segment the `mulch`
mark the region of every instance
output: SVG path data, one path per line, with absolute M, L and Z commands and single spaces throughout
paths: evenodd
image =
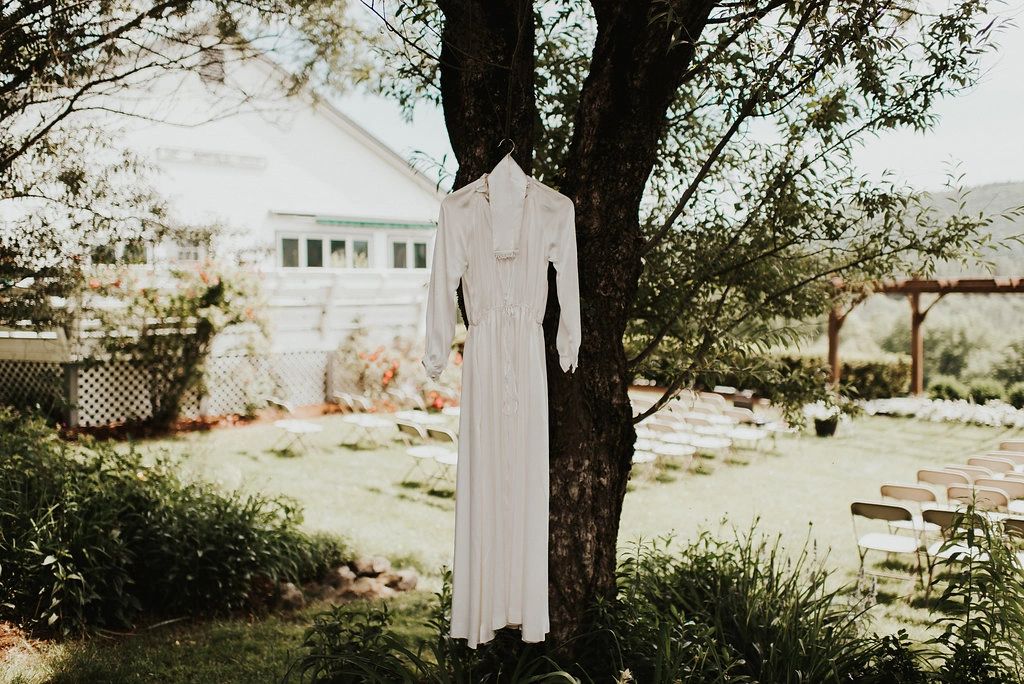
M 110 439 L 117 440 L 166 437 L 178 434 L 236 427 L 242 427 L 272 423 L 284 417 L 311 418 L 345 411 L 336 404 L 326 403 L 297 407 L 292 416 L 286 416 L 280 411 L 272 409 L 265 409 L 253 417 L 245 417 L 237 415 L 211 416 L 194 419 L 180 419 L 169 429 L 158 430 L 141 423 L 113 423 L 101 426 L 70 428 L 63 428 L 62 435 L 70 440 L 80 436 L 90 436 L 100 439 Z

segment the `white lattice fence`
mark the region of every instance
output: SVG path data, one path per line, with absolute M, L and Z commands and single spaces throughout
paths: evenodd
M 87 363 L 77 367 L 77 395 L 70 398 L 77 411 L 77 425 L 85 427 L 104 425 L 111 423 L 141 420 L 151 417 L 150 384 L 149 370 L 144 367 L 126 362 L 106 362 L 102 363 Z M 200 405 L 197 393 L 191 392 L 181 401 L 181 416 L 193 418 L 200 414 Z
M 300 351 L 276 354 L 271 357 L 271 365 L 272 373 L 284 398 L 296 405 L 320 404 L 325 401 L 328 368 L 330 353 L 322 351 Z
M 329 353 L 322 351 L 296 351 L 272 354 L 268 357 L 257 357 L 242 355 L 228 355 L 210 358 L 207 363 L 206 394 L 203 404 L 203 410 L 206 415 L 224 415 L 234 413 L 244 413 L 250 404 L 261 405 L 261 398 L 271 395 L 298 405 L 320 404 L 325 401 Z
M 71 364 L 10 360 L 0 360 L 0 404 L 9 404 L 23 408 L 61 406 L 71 406 L 70 420 L 73 425 L 89 427 L 146 419 L 151 415 L 149 372 L 146 368 L 126 362 L 100 362 Z M 207 361 L 204 397 L 193 391 L 182 400 L 181 416 L 192 418 L 207 415 L 245 414 L 250 406 L 259 406 L 263 397 L 273 395 L 298 405 L 319 404 L 325 401 L 329 353 L 322 351 L 295 351 L 274 354 L 267 357 L 232 355 L 212 357 Z
M 62 365 L 55 362 L 0 360 L 0 404 L 30 408 L 39 406 L 48 411 L 58 408 L 66 404 L 65 397 L 64 371 Z

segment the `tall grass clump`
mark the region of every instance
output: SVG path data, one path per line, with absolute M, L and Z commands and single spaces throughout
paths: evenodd
M 613 657 L 597 670 L 629 669 L 638 682 L 876 682 L 915 681 L 895 678 L 894 671 L 918 671 L 919 654 L 911 650 L 904 634 L 883 639 L 866 633 L 861 626 L 862 610 L 844 600 L 841 589 L 828 588 L 830 573 L 815 557 L 813 546 L 806 545 L 795 554 L 786 554 L 777 538 L 760 537 L 753 531 L 722 540 L 705 531 L 689 545 L 670 551 L 671 536 L 634 544 L 620 561 L 617 600 L 600 604 L 598 623 L 604 627 L 590 657 L 597 664 L 605 653 Z
M 316 617 L 304 637 L 302 653 L 293 661 L 284 678 L 285 683 L 322 684 L 477 684 L 481 682 L 572 684 L 580 680 L 563 670 L 549 654 L 550 644 L 525 644 L 514 635 L 499 631 L 492 641 L 470 650 L 464 641 L 450 638 L 451 598 L 451 570 L 443 569 L 441 590 L 435 594 L 436 600 L 428 621 L 432 636 L 413 645 L 390 629 L 393 619 L 386 602 L 370 604 L 356 603 L 337 606 Z
M 910 684 L 922 683 L 922 653 L 910 646 L 906 634 L 882 637 L 865 633 L 859 625 L 862 610 L 843 601 L 838 591 L 825 587 L 829 573 L 815 560 L 812 547 L 791 556 L 784 554 L 777 541 L 748 535 L 720 541 L 705 533 L 689 546 L 669 551 L 670 537 L 634 545 L 620 560 L 615 598 L 599 602 L 593 609 L 590 629 L 567 644 L 525 644 L 500 630 L 493 641 L 468 650 L 463 640 L 450 639 L 450 573 L 446 575 L 431 622 L 432 637 L 412 645 L 392 631 L 386 605 L 369 611 L 350 604 L 319 616 L 306 635 L 303 652 L 292 665 L 287 681 L 317 684 L 342 684 L 350 682 L 420 682 L 468 684 L 472 682 L 624 682 L 659 684 L 847 682 Z
M 311 537 L 300 530 L 301 511 L 288 499 L 220 492 L 211 484 L 182 482 L 171 462 L 162 457 L 147 463 L 135 448 L 117 449 L 111 444 L 92 441 L 68 443 L 43 422 L 0 407 L 0 617 L 32 630 L 67 634 L 91 627 L 127 627 L 142 614 L 178 616 L 219 614 L 263 607 L 273 597 L 278 581 L 299 581 L 316 576 L 345 557 L 341 541 Z
M 945 584 L 937 605 L 941 610 L 934 623 L 943 630 L 931 643 L 936 649 L 935 681 L 951 684 L 989 684 L 1024 681 L 1024 642 L 1020 639 L 1024 631 L 1024 580 L 1018 555 L 1024 531 L 1024 525 L 1016 521 L 1004 521 L 987 515 L 972 502 L 954 517 L 952 527 L 943 545 L 943 550 L 953 551 L 953 556 L 942 564 L 941 581 Z

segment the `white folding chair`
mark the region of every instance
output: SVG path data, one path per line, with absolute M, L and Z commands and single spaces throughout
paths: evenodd
M 311 448 L 306 438 L 323 431 L 323 425 L 310 421 L 291 417 L 277 420 L 273 424 L 281 433 L 270 449 L 272 451 L 284 452 L 292 450 L 296 446 L 301 447 L 302 451 L 307 451 Z M 264 397 L 267 403 L 276 407 L 290 416 L 294 416 L 294 407 L 291 403 L 276 397 Z
M 996 474 L 1010 472 L 1014 470 L 1015 466 L 1014 462 L 1009 459 L 997 457 L 973 457 L 968 459 L 968 465 L 971 466 L 986 468 Z
M 970 484 L 971 480 L 966 474 L 959 472 L 953 472 L 948 470 L 928 469 L 920 469 L 917 474 L 917 479 L 918 483 L 930 485 L 945 498 L 947 491 L 947 487 L 951 485 L 966 485 Z
M 934 506 L 938 503 L 936 493 L 930 488 L 924 485 L 887 483 L 880 486 L 881 497 L 885 500 L 899 501 L 912 510 L 914 518 L 911 522 L 899 520 L 890 523 L 890 527 L 899 530 L 909 530 L 917 534 L 939 531 L 937 527 L 924 522 L 922 513 L 926 506 Z
M 953 464 L 944 466 L 945 470 L 954 472 L 958 472 L 964 475 L 972 482 L 976 479 L 981 478 L 991 478 L 995 474 L 990 469 L 977 466 L 961 465 Z
M 994 458 L 1003 459 L 1011 461 L 1014 465 L 1015 470 L 1019 471 L 1024 470 L 1024 451 L 1019 452 L 1015 451 L 989 451 L 984 454 L 984 457 L 989 458 Z
M 928 582 L 925 588 L 925 597 L 928 598 L 934 579 L 934 571 L 939 562 L 951 562 L 968 559 L 975 561 L 982 561 L 987 559 L 987 555 L 977 547 L 969 547 L 952 541 L 952 535 L 955 529 L 957 520 L 964 513 L 946 509 L 928 509 L 923 512 L 924 520 L 929 523 L 937 526 L 941 531 L 940 539 L 926 546 L 925 551 L 927 562 Z
M 991 489 L 996 489 L 1006 494 L 1008 500 L 1007 510 L 1011 513 L 1024 514 L 1024 480 L 1012 479 L 1008 479 L 1004 478 L 983 478 L 979 479 L 974 482 L 975 486 Z
M 975 507 L 980 510 L 993 511 L 1006 511 L 1009 505 L 1009 496 L 1002 490 L 988 487 L 973 485 L 952 485 L 947 490 L 947 499 L 951 502 L 958 502 L 962 504 L 974 503 Z
M 914 523 L 913 512 L 907 507 L 895 504 L 869 501 L 854 501 L 851 505 L 851 515 L 860 563 L 858 575 L 862 577 L 866 574 L 895 577 L 884 573 L 866 572 L 866 558 L 868 553 L 874 551 L 884 553 L 888 556 L 893 555 L 914 555 L 918 578 L 923 584 L 923 576 L 920 553 L 920 537 L 916 532 L 912 537 L 886 532 L 869 532 L 861 534 L 857 524 L 858 518 L 867 520 L 884 522 L 888 525 L 897 522 Z
M 454 485 L 456 481 L 455 474 L 458 462 L 458 438 L 455 432 L 446 428 L 432 427 L 426 427 L 428 438 L 453 445 L 444 451 L 446 453 L 437 453 L 434 457 L 436 468 L 435 473 L 430 483 L 432 487 L 437 481 L 442 480 Z

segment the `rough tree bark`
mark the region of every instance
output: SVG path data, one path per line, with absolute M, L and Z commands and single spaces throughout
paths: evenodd
M 643 191 L 655 163 L 669 105 L 693 56 L 692 43 L 673 40 L 673 35 L 700 35 L 712 6 L 708 0 L 697 0 L 681 7 L 674 33 L 663 23 L 651 20 L 653 0 L 593 1 L 598 30 L 589 74 L 581 91 L 568 158 L 560 173 L 558 189 L 575 201 L 583 332 L 578 369 L 571 376 L 561 373 L 554 342 L 558 312 L 553 276 L 549 272 L 550 294 L 544 324 L 548 355 L 551 487 L 549 593 L 552 629 L 549 639 L 557 644 L 588 627 L 588 609 L 598 597 L 614 595 L 618 529 L 635 437 L 627 391 L 630 380 L 622 339 L 641 272 L 639 207 Z M 496 147 L 508 118 L 519 164 L 530 173 L 537 116 L 532 86 L 535 72 L 533 7 L 529 0 L 440 0 L 445 19 L 441 57 L 441 92 L 446 124 L 460 167 L 454 187 L 459 187 L 491 168 L 504 153 Z

